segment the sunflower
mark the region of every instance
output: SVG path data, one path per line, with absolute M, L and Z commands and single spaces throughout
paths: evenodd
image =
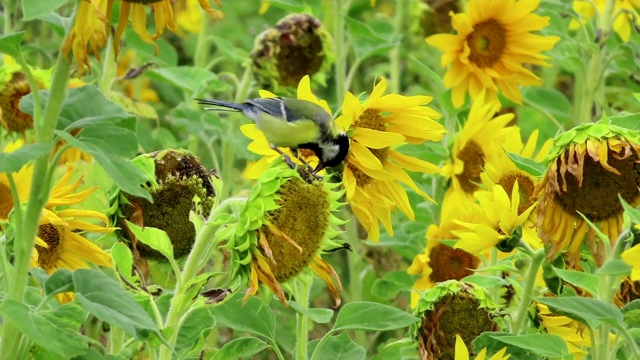
M 640 1 L 636 0 L 614 0 L 613 20 L 613 29 L 625 43 L 629 41 L 633 27 L 640 25 L 640 15 L 637 10 L 640 6 Z M 592 0 L 588 1 L 580 0 L 573 0 L 573 9 L 580 15 L 584 17 L 579 20 L 573 19 L 569 25 L 569 29 L 575 30 L 592 18 L 597 14 L 600 16 L 604 13 L 607 0 Z
M 272 162 L 282 156 L 269 146 L 269 142 L 261 131 L 257 129 L 254 123 L 251 123 L 240 126 L 240 131 L 252 141 L 247 147 L 250 151 L 263 156 L 257 162 L 248 165 L 244 172 L 244 176 L 250 179 L 255 179 L 259 178 Z M 306 75 L 299 81 L 297 89 L 297 98 L 312 102 L 322 107 L 330 114 L 332 114 L 327 102 L 316 97 L 311 90 L 310 76 Z M 303 150 L 299 150 L 300 157 L 306 162 L 315 167 L 318 162 L 318 158 L 310 151 Z M 282 151 L 290 157 L 292 161 L 299 164 L 303 163 L 286 148 L 281 148 Z M 276 95 L 268 91 L 261 90 L 260 95 L 264 98 L 277 97 Z
M 403 183 L 427 200 L 433 200 L 418 187 L 404 169 L 426 173 L 433 173 L 441 171 L 438 167 L 428 162 L 402 154 L 393 148 L 406 144 L 421 144 L 427 141 L 440 141 L 446 131 L 443 126 L 434 120 L 441 116 L 438 112 L 426 106 L 433 99 L 428 96 L 404 96 L 396 94 L 384 95 L 388 83 L 383 77 L 374 88 L 371 94 L 363 104 L 351 93 L 347 92 L 342 108 L 342 114 L 335 122 L 350 134 L 351 144 L 349 153 L 345 161 L 343 180 L 346 191 L 346 197 L 354 214 L 368 233 L 368 238 L 374 241 L 379 240 L 379 222 L 383 223 L 387 231 L 392 235 L 390 212 L 397 207 L 412 221 L 415 217 L 405 190 L 400 183 Z
M 458 335 L 456 335 L 455 350 L 455 360 L 470 360 L 469 352 L 465 344 L 463 339 Z M 510 358 L 510 354 L 506 354 L 506 346 L 487 360 L 507 360 Z M 474 359 L 477 360 L 485 360 L 486 358 L 487 348 L 483 348 Z
M 458 282 L 454 280 L 450 280 L 438 284 L 421 298 L 414 312 L 422 321 L 413 326 L 411 332 L 419 343 L 420 358 L 432 360 L 438 359 L 451 360 L 457 359 L 457 337 L 461 337 L 466 346 L 470 346 L 472 341 L 483 332 L 493 331 L 497 330 L 497 323 L 493 321 L 493 313 L 496 307 L 486 289 L 477 285 Z
M 115 0 L 82 0 L 79 5 L 73 28 L 64 43 L 61 50 L 65 55 L 72 51 L 77 63 L 78 73 L 81 76 L 84 72 L 86 67 L 91 70 L 89 62 L 88 53 L 93 53 L 100 62 L 100 50 L 105 46 L 109 32 L 109 24 L 112 6 Z
M 591 346 L 588 330 L 585 326 L 567 317 L 554 314 L 550 310 L 546 305 L 536 302 L 537 314 L 540 320 L 540 325 L 543 330 L 550 334 L 560 336 L 566 343 L 570 354 L 575 356 L 577 359 L 581 359 L 589 353 L 583 349 Z
M 460 107 L 464 104 L 467 91 L 474 100 L 484 88 L 488 101 L 497 101 L 498 91 L 507 98 L 517 103 L 521 103 L 521 96 L 518 85 L 542 85 L 542 80 L 525 67 L 525 64 L 544 66 L 551 66 L 544 60 L 548 58 L 540 53 L 551 48 L 561 39 L 556 36 L 541 36 L 530 33 L 540 30 L 549 24 L 549 17 L 541 17 L 532 13 L 539 6 L 539 0 L 520 1 L 510 0 L 472 0 L 468 2 L 467 13 L 459 13 L 452 16 L 452 24 L 457 34 L 439 34 L 428 37 L 426 42 L 444 52 L 440 62 L 443 67 L 450 66 L 444 78 L 445 86 L 452 88 L 452 100 L 455 107 Z
M 631 275 L 630 277 L 632 281 L 640 281 L 640 265 L 637 260 L 640 259 L 640 243 L 624 251 L 621 255 L 621 259 L 632 267 Z
M 519 239 L 522 232 L 521 227 L 528 218 L 533 209 L 533 204 L 521 211 L 520 202 L 519 182 L 514 182 L 510 196 L 501 185 L 494 185 L 492 189 L 478 191 L 475 195 L 477 202 L 471 205 L 469 219 L 465 221 L 453 220 L 465 229 L 451 231 L 460 239 L 453 247 L 462 249 L 476 255 L 483 254 L 504 240 L 508 240 L 513 236 Z
M 554 147 L 551 151 L 552 160 L 535 192 L 539 202 L 538 211 L 538 224 L 539 234 L 545 245 L 551 247 L 547 254 L 551 260 L 565 250 L 571 265 L 576 267 L 581 254 L 582 246 L 585 235 L 592 255 L 600 266 L 604 260 L 604 242 L 596 238 L 596 234 L 580 214 L 593 223 L 608 237 L 613 245 L 622 230 L 624 210 L 618 196 L 634 207 L 640 205 L 640 192 L 638 188 L 640 181 L 638 163 L 640 159 L 639 153 L 640 149 L 638 132 L 607 124 L 602 122 L 581 125 L 555 138 Z
M 419 292 L 433 288 L 437 283 L 449 280 L 460 280 L 472 274 L 474 269 L 477 269 L 480 263 L 480 258 L 460 249 L 454 249 L 442 242 L 442 240 L 451 240 L 457 238 L 450 231 L 463 228 L 452 220 L 459 217 L 464 208 L 446 196 L 442 203 L 441 213 L 439 226 L 434 224 L 429 225 L 426 235 L 427 245 L 423 253 L 416 255 L 411 266 L 406 270 L 410 274 L 418 274 L 422 276 L 412 285 L 411 300 L 411 308 L 416 308 L 420 296 Z
M 326 283 L 333 296 L 337 307 L 340 303 L 339 293 L 343 290 L 339 278 L 330 264 L 323 260 L 321 255 L 326 251 L 345 247 L 330 240 L 338 234 L 336 226 L 343 223 L 332 214 L 342 205 L 338 200 L 343 196 L 343 191 L 336 191 L 337 184 L 319 180 L 312 176 L 308 178 L 279 160 L 272 162 L 253 188 L 247 198 L 241 201 L 236 213 L 223 213 L 212 220 L 214 224 L 225 225 L 216 235 L 214 240 L 230 252 L 230 262 L 232 266 L 232 277 L 238 277 L 248 282 L 249 287 L 245 296 L 245 300 L 258 293 L 260 284 L 266 285 L 277 295 L 283 304 L 287 303 L 283 287 L 287 283 L 309 268 Z
M 10 132 L 15 132 L 23 134 L 29 129 L 33 129 L 33 119 L 32 115 L 25 113 L 19 108 L 19 104 L 23 96 L 32 92 L 26 76 L 21 70 L 21 66 L 12 58 L 5 56 L 4 63 L 0 68 L 0 124 Z M 39 89 L 50 87 L 52 69 L 44 70 L 36 68 L 30 68 Z
M 15 205 L 13 199 L 9 183 L 8 178 L 6 173 L 0 173 L 0 222 L 7 222 L 9 214 Z M 21 168 L 18 172 L 12 174 L 20 202 L 24 202 L 28 199 L 33 171 L 32 165 L 28 164 Z M 6 145 L 4 149 L 4 153 L 9 153 L 14 151 L 23 146 L 23 140 L 20 139 Z
M 176 21 L 174 15 L 174 5 L 181 9 L 186 9 L 186 0 L 179 0 L 176 6 L 172 0 L 121 0 L 120 15 L 118 24 L 114 34 L 114 48 L 116 55 L 119 53 L 120 41 L 122 36 L 130 18 L 135 32 L 143 41 L 154 46 L 156 55 L 160 49 L 154 40 L 158 38 L 163 34 L 165 27 L 175 32 L 176 28 Z M 221 11 L 213 9 L 208 0 L 198 0 L 200 7 L 206 11 L 212 19 L 218 19 L 223 17 L 224 15 Z M 154 14 L 155 28 L 155 32 L 153 36 L 147 31 L 146 21 L 147 21 L 146 5 L 152 8 Z M 221 0 L 215 0 L 217 5 L 221 7 Z
M 472 199 L 475 191 L 479 189 L 481 182 L 481 175 L 487 163 L 498 163 L 499 158 L 504 154 L 503 148 L 508 151 L 516 151 L 521 146 L 518 128 L 514 126 L 507 126 L 513 118 L 514 114 L 506 114 L 495 116 L 500 106 L 498 102 L 485 102 L 485 92 L 480 92 L 472 104 L 467 120 L 455 139 L 451 151 L 451 158 L 443 165 L 441 174 L 447 178 L 451 178 L 451 185 L 448 191 L 460 202 Z

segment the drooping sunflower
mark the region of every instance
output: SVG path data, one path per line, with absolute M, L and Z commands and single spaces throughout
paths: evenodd
M 613 29 L 625 43 L 629 41 L 633 26 L 640 26 L 640 15 L 637 9 L 640 9 L 640 1 L 636 0 L 614 0 L 613 21 Z M 584 17 L 579 20 L 573 19 L 569 25 L 569 29 L 575 30 L 588 21 L 596 15 L 601 16 L 604 12 L 608 0 L 593 0 L 589 1 L 581 0 L 573 0 L 573 9 L 580 15 Z
M 427 106 L 433 98 L 428 96 L 406 96 L 395 94 L 384 95 L 387 87 L 387 81 L 382 77 L 366 101 L 362 103 L 351 93 L 347 92 L 342 108 L 342 115 L 336 120 L 337 124 L 348 132 L 351 142 L 349 153 L 345 161 L 343 177 L 347 200 L 353 212 L 368 233 L 368 238 L 374 241 L 379 239 L 379 222 L 383 223 L 387 231 L 393 235 L 391 224 L 390 211 L 397 208 L 413 221 L 415 216 L 401 182 L 426 199 L 432 201 L 430 197 L 417 186 L 405 170 L 427 173 L 433 173 L 441 171 L 437 166 L 426 161 L 405 155 L 394 148 L 406 144 L 421 144 L 427 141 L 440 141 L 446 131 L 442 125 L 434 120 L 441 117 L 438 112 Z
M 493 314 L 496 310 L 496 306 L 485 288 L 473 284 L 463 283 L 453 280 L 438 284 L 427 292 L 428 296 L 421 297 L 414 313 L 423 320 L 412 327 L 412 334 L 419 342 L 420 359 L 434 360 L 438 359 L 451 360 L 458 359 L 456 352 L 458 347 L 456 337 L 461 337 L 464 344 L 469 348 L 474 339 L 482 333 L 497 330 L 498 325 L 493 319 Z
M 98 188 L 93 188 L 74 193 L 83 181 L 82 177 L 73 184 L 68 184 L 73 174 L 73 166 L 68 166 L 67 171 L 53 188 L 40 218 L 36 243 L 32 252 L 31 261 L 31 266 L 42 268 L 49 274 L 60 268 L 74 270 L 80 268 L 88 268 L 90 263 L 101 266 L 110 267 L 112 263 L 111 256 L 81 234 L 85 232 L 110 233 L 117 229 L 109 226 L 108 218 L 101 212 L 90 210 L 83 210 L 66 207 L 66 206 L 79 204 L 94 192 Z M 62 293 L 57 298 L 62 302 L 70 301 L 74 296 L 70 293 Z M 106 225 L 98 225 L 82 220 L 82 218 L 98 220 Z M 56 209 L 59 206 L 65 206 L 63 210 Z
M 442 167 L 441 175 L 451 179 L 451 184 L 448 192 L 460 202 L 472 199 L 474 193 L 482 182 L 481 175 L 488 163 L 497 164 L 499 159 L 504 153 L 504 149 L 508 151 L 516 151 L 521 146 L 518 128 L 514 126 L 508 126 L 514 114 L 495 115 L 500 106 L 498 102 L 487 102 L 484 91 L 475 98 L 466 121 L 460 132 L 456 135 L 451 151 L 451 156 Z
M 551 260 L 566 251 L 570 265 L 577 265 L 581 255 L 583 241 L 586 235 L 591 254 L 599 265 L 604 261 L 604 242 L 596 238 L 596 233 L 589 226 L 580 213 L 597 226 L 610 240 L 612 246 L 623 229 L 623 209 L 619 196 L 634 207 L 640 205 L 640 192 L 638 188 L 640 181 L 640 144 L 639 133 L 602 122 L 581 125 L 555 138 L 553 148 L 550 152 L 552 159 L 536 191 L 538 202 L 538 224 L 539 234 L 545 245 L 550 248 L 547 254 Z
M 100 62 L 100 50 L 106 45 L 109 32 L 109 25 L 111 14 L 112 6 L 115 0 L 82 0 L 79 4 L 73 28 L 64 43 L 61 50 L 65 55 L 72 51 L 77 63 L 78 74 L 82 75 L 87 67 L 91 71 L 88 54 L 93 53 Z
M 330 264 L 323 260 L 321 256 L 325 251 L 344 247 L 331 240 L 339 233 L 336 229 L 337 225 L 344 223 L 332 214 L 342 205 L 339 201 L 344 191 L 335 191 L 339 184 L 334 184 L 312 177 L 303 176 L 296 170 L 291 169 L 282 159 L 273 162 L 260 178 L 246 199 L 242 200 L 236 212 L 221 214 L 212 220 L 214 224 L 225 224 L 225 227 L 218 231 L 214 240 L 229 252 L 232 266 L 232 277 L 242 279 L 250 285 L 245 296 L 245 300 L 258 293 L 260 284 L 266 285 L 278 296 L 282 303 L 287 303 L 283 287 L 289 281 L 294 279 L 302 272 L 309 268 L 327 284 L 335 301 L 336 306 L 340 304 L 339 294 L 342 289 L 339 277 Z
M 470 0 L 466 12 L 453 15 L 451 22 L 457 34 L 438 34 L 426 38 L 427 43 L 438 48 L 444 52 L 440 62 L 443 67 L 450 66 L 444 78 L 445 86 L 452 89 L 452 100 L 455 107 L 460 107 L 464 104 L 466 94 L 470 93 L 472 99 L 476 98 L 485 89 L 488 101 L 497 101 L 498 92 L 515 103 L 521 103 L 520 85 L 542 85 L 542 80 L 524 66 L 527 65 L 550 66 L 541 52 L 551 49 L 560 38 L 556 36 L 542 36 L 531 33 L 540 30 L 549 25 L 549 17 L 542 17 L 532 13 L 539 5 L 540 0 Z
M 0 173 L 0 222 L 4 222 L 8 220 L 8 216 L 15 204 L 14 203 L 8 178 L 6 173 Z M 20 169 L 17 173 L 12 173 L 13 178 L 20 202 L 24 202 L 28 199 L 33 171 L 32 165 L 28 164 Z M 13 152 L 23 145 L 23 140 L 20 139 L 6 145 L 3 151 L 7 153 Z
M 470 360 L 469 351 L 466 346 L 463 339 L 458 335 L 456 335 L 455 350 L 455 360 Z M 506 346 L 488 359 L 489 360 L 507 360 L 510 358 L 510 354 L 506 354 Z M 473 360 L 485 360 L 486 358 L 487 348 L 483 348 Z
M 244 174 L 247 178 L 254 179 L 258 179 L 274 160 L 283 156 L 279 154 L 269 146 L 269 142 L 261 131 L 257 129 L 254 123 L 241 125 L 240 129 L 243 134 L 253 141 L 247 147 L 251 152 L 264 156 L 256 162 L 250 165 L 245 169 Z M 298 84 L 297 91 L 297 98 L 312 102 L 323 107 L 330 115 L 332 113 L 326 101 L 318 99 L 311 90 L 311 83 L 309 75 L 302 78 Z M 315 167 L 319 161 L 314 153 L 303 149 L 299 151 L 299 156 L 306 162 Z M 282 151 L 289 156 L 292 161 L 301 164 L 298 157 L 294 156 L 288 148 L 281 148 Z M 276 97 L 276 95 L 268 91 L 261 90 L 260 95 L 265 98 Z
M 135 33 L 144 41 L 154 46 L 156 55 L 160 48 L 155 44 L 155 40 L 163 34 L 165 27 L 175 32 L 176 28 L 176 23 L 174 15 L 174 3 L 170 0 L 122 0 L 121 2 L 119 22 L 114 34 L 114 49 L 117 55 L 119 51 L 120 40 L 130 18 Z M 213 9 L 208 0 L 198 0 L 201 7 L 214 19 L 222 18 L 224 15 L 221 11 Z M 146 8 L 147 4 L 151 8 L 154 14 L 155 27 L 155 31 L 154 35 L 149 34 L 146 27 L 147 15 Z M 186 7 L 184 0 L 178 1 L 179 7 L 183 9 Z M 221 7 L 221 0 L 215 0 L 217 5 Z
M 440 225 L 430 224 L 426 233 L 427 244 L 423 253 L 417 254 L 407 272 L 411 274 L 418 274 L 422 276 L 412 285 L 411 300 L 411 308 L 415 308 L 420 298 L 420 291 L 431 289 L 438 283 L 449 280 L 460 280 L 472 274 L 474 269 L 477 269 L 480 264 L 480 258 L 461 249 L 454 249 L 441 241 L 458 239 L 451 231 L 463 228 L 454 222 L 454 218 L 460 219 L 465 217 L 460 213 L 464 212 L 464 207 L 454 201 L 449 197 L 445 197 L 441 206 Z

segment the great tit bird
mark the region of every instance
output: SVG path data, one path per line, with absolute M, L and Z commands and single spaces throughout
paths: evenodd
M 262 131 L 274 150 L 278 151 L 277 147 L 288 147 L 293 150 L 306 149 L 313 151 L 320 160 L 315 172 L 327 167 L 333 167 L 339 165 L 347 156 L 350 144 L 347 134 L 336 125 L 330 114 L 317 104 L 301 99 L 276 97 L 278 98 L 260 98 L 250 99 L 243 103 L 238 103 L 209 99 L 195 99 L 201 104 L 218 106 L 238 111 L 254 121 L 258 129 Z M 222 111 L 217 108 L 204 108 L 207 110 Z

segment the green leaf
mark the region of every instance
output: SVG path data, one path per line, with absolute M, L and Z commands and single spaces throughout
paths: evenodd
M 542 176 L 546 170 L 545 166 L 531 159 L 523 157 L 517 154 L 509 152 L 506 152 L 507 156 L 513 161 L 517 168 L 524 171 L 533 176 L 538 177 Z
M 9 299 L 2 304 L 2 311 L 5 321 L 10 321 L 22 331 L 28 339 L 43 348 L 65 358 L 69 358 L 84 354 L 88 347 L 87 339 L 79 333 L 79 328 L 86 316 L 80 307 L 73 303 L 62 305 L 54 310 L 36 311 L 32 308 L 20 302 Z
M 15 58 L 21 58 L 22 56 L 20 45 L 25 33 L 22 31 L 17 33 L 6 35 L 0 37 L 0 53 L 4 53 L 11 56 Z
M 349 303 L 342 307 L 339 312 L 334 326 L 333 331 L 355 329 L 378 331 L 391 330 L 408 326 L 420 320 L 420 319 L 408 313 L 391 306 L 372 302 L 361 301 Z
M 591 298 L 575 297 L 546 298 L 538 298 L 537 301 L 548 306 L 553 313 L 566 316 L 583 323 L 589 326 L 593 329 L 597 326 L 599 322 L 604 322 L 618 328 L 623 327 L 623 316 L 621 311 L 616 306 Z
M 491 336 L 495 339 L 501 342 L 515 346 L 522 349 L 528 350 L 537 355 L 549 358 L 561 358 L 570 354 L 569 353 L 566 342 L 560 336 L 549 334 L 527 334 L 529 335 L 513 336 Z
M 369 57 L 385 53 L 400 41 L 394 34 L 392 25 L 387 22 L 377 20 L 367 23 L 361 21 L 350 17 L 346 17 L 345 22 L 354 41 L 351 42 L 357 58 L 363 60 Z
M 629 275 L 631 271 L 631 266 L 626 263 L 622 260 L 618 259 L 611 259 L 604 263 L 603 266 L 596 271 L 596 274 L 603 275 L 609 275 L 616 276 L 625 275 Z
M 126 278 L 129 282 L 134 283 L 136 280 L 132 274 L 133 266 L 133 256 L 130 249 L 122 242 L 117 242 L 110 248 L 110 253 L 118 269 L 120 274 Z
M 50 24 L 55 32 L 62 37 L 68 32 L 71 27 L 72 23 L 71 22 L 71 18 L 62 16 L 54 12 L 41 16 L 40 19 Z
M 159 69 L 153 69 L 147 72 L 148 76 L 156 80 L 165 82 L 175 86 L 183 90 L 188 94 L 197 94 L 201 92 L 208 86 L 215 86 L 228 87 L 228 85 L 219 80 L 217 76 L 213 72 L 200 68 L 185 66 L 181 66 L 177 67 L 170 67 Z
M 293 301 L 289 301 L 289 305 L 297 312 L 307 317 L 317 323 L 322 323 L 320 324 L 328 323 L 331 319 L 333 317 L 334 311 L 330 309 L 318 308 L 303 309 L 297 302 Z
M 636 299 L 624 305 L 624 307 L 620 310 L 624 313 L 630 311 L 636 310 L 640 310 L 640 299 Z
M 211 330 L 215 325 L 215 321 L 208 308 L 204 307 L 201 307 L 191 312 L 183 322 L 178 334 L 175 346 L 175 351 L 179 358 L 183 358 L 188 354 L 198 355 L 202 349 L 197 345 L 201 339 L 204 340 L 209 334 Z
M 597 275 L 581 272 L 570 270 L 566 270 L 554 268 L 555 273 L 564 280 L 568 282 L 573 285 L 580 287 L 587 291 L 592 295 L 597 297 L 599 292 L 600 279 Z
M 70 291 L 74 290 L 72 275 L 72 271 L 64 268 L 60 268 L 48 277 L 44 283 L 44 290 L 47 295 Z
M 375 280 L 371 289 L 372 294 L 383 299 L 390 299 L 395 298 L 398 294 L 407 289 L 410 289 L 414 281 L 413 277 L 404 270 L 398 270 L 383 274 L 383 277 Z
M 78 269 L 73 273 L 76 295 L 83 308 L 91 313 L 99 319 L 118 327 L 122 329 L 126 333 L 139 339 L 142 339 L 148 336 L 148 331 L 156 332 L 160 336 L 157 325 L 149 316 L 142 306 L 140 306 L 130 294 L 121 288 L 118 282 L 100 271 L 92 269 Z
M 632 223 L 636 224 L 640 224 L 640 209 L 635 208 L 628 204 L 626 200 L 620 195 L 622 194 L 618 194 L 618 197 L 624 209 L 625 213 L 629 216 Z
M 254 297 L 250 297 L 244 305 L 242 303 L 242 297 L 236 294 L 236 296 L 210 309 L 211 313 L 214 317 L 218 325 L 231 328 L 238 331 L 247 332 L 254 335 L 262 336 L 268 339 L 274 339 L 276 321 L 273 311 L 258 299 Z
M 548 114 L 552 116 L 561 124 L 566 124 L 570 119 L 570 115 L 572 112 L 571 104 L 564 94 L 557 90 L 552 88 L 542 87 L 537 88 L 528 88 L 523 91 L 523 103 L 531 106 L 540 111 Z
M 138 240 L 156 250 L 168 259 L 174 259 L 173 246 L 168 236 L 165 231 L 151 227 L 145 227 L 143 228 L 126 220 L 125 220 L 130 230 L 131 230 Z
M 30 144 L 24 145 L 15 151 L 8 153 L 0 153 L 0 172 L 4 172 L 8 173 L 13 172 L 17 172 L 30 161 L 50 153 L 52 146 L 50 143 L 37 143 L 35 144 Z
M 222 348 L 217 351 L 213 357 L 212 360 L 238 359 L 249 358 L 270 346 L 267 343 L 258 338 L 252 337 L 238 337 L 224 344 Z
M 49 0 L 45 1 L 37 0 L 22 0 L 23 17 L 23 21 L 33 20 L 45 15 L 52 13 L 63 5 L 67 3 L 67 0 Z
M 320 348 L 316 353 L 315 360 L 356 360 L 365 359 L 366 355 L 366 350 L 361 346 L 353 342 L 348 335 L 347 332 L 343 332 L 340 336 L 331 336 L 322 343 Z M 308 351 L 309 354 L 308 359 L 314 353 L 316 348 L 319 344 L 319 340 L 315 340 L 311 342 L 310 341 Z
M 611 124 L 619 126 L 627 129 L 636 130 L 640 130 L 640 113 L 634 113 L 630 114 L 629 113 L 625 114 L 621 114 L 614 116 L 609 117 Z

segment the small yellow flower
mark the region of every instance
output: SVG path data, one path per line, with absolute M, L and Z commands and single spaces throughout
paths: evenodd
M 544 66 L 550 66 L 541 52 L 551 49 L 561 38 L 554 36 L 542 36 L 531 33 L 540 30 L 549 25 L 549 17 L 541 17 L 532 13 L 538 7 L 540 0 L 470 0 L 466 12 L 452 15 L 452 24 L 457 34 L 438 34 L 426 38 L 427 43 L 438 48 L 444 52 L 440 62 L 443 67 L 450 66 L 444 78 L 445 86 L 452 89 L 452 100 L 455 107 L 462 107 L 468 92 L 474 100 L 484 89 L 490 102 L 496 101 L 499 92 L 512 101 L 521 103 L 520 85 L 542 85 L 542 80 L 525 67 L 525 64 Z
M 637 9 L 640 9 L 640 1 L 636 0 L 614 0 L 613 21 L 613 29 L 626 44 L 630 39 L 633 26 L 640 26 L 640 15 Z M 583 16 L 580 22 L 574 18 L 569 25 L 569 29 L 574 30 L 578 29 L 582 25 L 595 16 L 596 14 L 601 17 L 605 10 L 607 0 L 592 0 L 588 1 L 580 0 L 573 1 L 573 9 L 579 14 Z
M 362 104 L 351 92 L 347 93 L 342 108 L 342 114 L 336 121 L 338 125 L 347 131 L 351 140 L 351 147 L 345 162 L 343 180 L 346 191 L 346 197 L 355 215 L 368 233 L 368 238 L 374 241 L 379 239 L 379 221 L 383 224 L 389 234 L 393 235 L 390 212 L 397 207 L 412 221 L 415 217 L 406 192 L 400 183 L 403 183 L 427 200 L 433 200 L 417 186 L 405 170 L 427 173 L 433 173 L 441 171 L 437 166 L 426 161 L 405 155 L 394 148 L 406 144 L 419 144 L 429 141 L 439 141 L 446 131 L 442 125 L 434 120 L 441 117 L 437 111 L 427 106 L 433 98 L 428 96 L 404 96 L 396 94 L 386 94 L 387 82 L 383 77 L 374 88 L 367 100 Z

